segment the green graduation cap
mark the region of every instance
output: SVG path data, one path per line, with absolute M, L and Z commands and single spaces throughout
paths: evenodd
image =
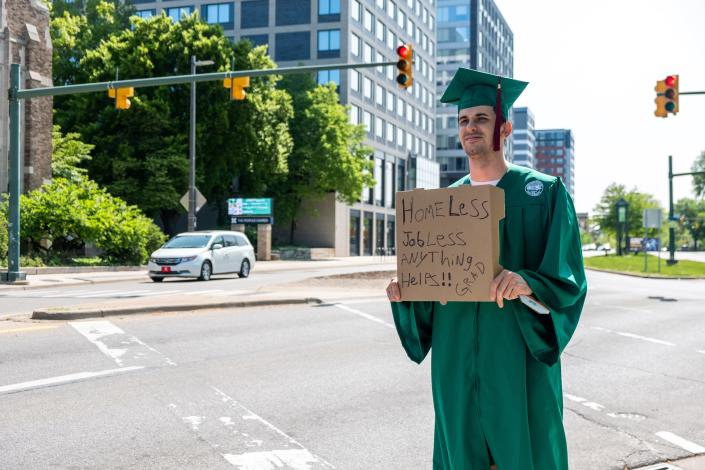
M 529 83 L 461 67 L 456 73 L 441 99 L 441 103 L 454 103 L 458 105 L 458 111 L 471 107 L 485 105 L 494 106 L 497 117 L 494 133 L 494 147 L 495 151 L 499 150 L 499 128 L 506 120 L 509 109 Z

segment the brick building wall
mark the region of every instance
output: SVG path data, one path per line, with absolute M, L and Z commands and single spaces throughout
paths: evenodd
M 34 88 L 52 86 L 52 47 L 49 28 L 49 11 L 43 0 L 0 0 L 0 193 L 8 192 L 8 152 L 9 128 L 7 91 L 9 84 L 10 64 L 17 63 L 21 66 L 21 88 Z M 20 120 L 23 174 L 23 191 L 34 189 L 51 178 L 51 137 L 53 101 L 51 97 L 29 99 L 21 103 L 21 115 Z

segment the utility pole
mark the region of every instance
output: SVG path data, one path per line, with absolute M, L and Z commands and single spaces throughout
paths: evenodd
M 189 146 L 190 171 L 189 174 L 189 205 L 187 230 L 190 232 L 195 230 L 197 225 L 196 208 L 196 82 L 192 81 L 190 87 L 190 123 Z M 190 72 L 192 76 L 196 74 L 196 70 L 198 66 L 214 65 L 212 60 L 198 61 L 195 55 L 191 55 Z
M 674 226 L 676 219 L 674 215 L 673 192 L 673 177 L 680 176 L 686 176 L 705 175 L 705 171 L 680 173 L 673 173 L 672 168 L 672 156 L 669 156 L 668 164 L 669 188 L 669 258 L 667 261 L 667 265 L 673 265 L 677 263 L 674 253 L 675 251 L 675 228 Z

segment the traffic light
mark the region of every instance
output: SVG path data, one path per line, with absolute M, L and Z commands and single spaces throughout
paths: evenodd
M 115 98 L 115 105 L 116 109 L 129 109 L 131 105 L 131 100 L 127 99 L 134 96 L 134 87 L 126 87 L 124 88 L 113 88 L 109 89 L 109 97 Z
M 250 77 L 236 77 L 234 78 L 226 78 L 224 81 L 224 87 L 230 89 L 230 100 L 244 100 L 246 97 L 246 93 L 244 89 L 245 88 L 250 86 Z
M 658 81 L 655 87 L 655 90 L 657 94 L 655 101 L 656 105 L 656 109 L 654 114 L 658 117 L 666 117 L 670 114 L 677 114 L 679 108 L 678 103 L 679 99 L 678 84 L 679 80 L 678 75 L 669 75 L 663 80 Z
M 400 87 L 405 89 L 411 87 L 413 83 L 413 48 L 409 42 L 398 47 L 396 51 L 399 59 L 396 65 L 398 73 L 396 80 Z

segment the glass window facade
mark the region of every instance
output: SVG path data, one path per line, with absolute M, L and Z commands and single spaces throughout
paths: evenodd
M 337 52 L 336 56 L 339 55 L 340 47 L 340 30 L 336 29 L 337 30 L 323 30 L 318 32 L 318 52 Z
M 328 84 L 326 83 L 332 82 L 336 84 L 336 86 L 340 86 L 340 70 L 327 70 L 325 71 L 319 71 L 317 76 L 317 80 L 318 84 L 323 85 Z
M 340 15 L 340 0 L 318 0 L 318 15 Z
M 180 7 L 173 7 L 167 9 L 167 14 L 174 22 L 180 21 L 182 16 L 189 15 L 193 12 L 194 6 L 182 6 Z
M 226 29 L 231 29 L 233 26 L 233 3 L 220 3 L 216 4 L 203 5 L 202 10 L 202 16 L 205 21 L 210 24 L 220 24 Z
M 267 27 L 269 23 L 269 0 L 248 0 L 246 1 L 242 1 L 241 6 L 241 28 L 245 29 L 250 28 Z
M 276 25 L 279 26 L 291 25 L 308 24 L 310 23 L 311 7 L 311 0 L 276 0 Z
M 303 32 L 281 33 L 276 34 L 275 38 L 276 46 L 275 61 L 281 61 L 306 60 L 310 59 L 310 34 L 307 30 Z

